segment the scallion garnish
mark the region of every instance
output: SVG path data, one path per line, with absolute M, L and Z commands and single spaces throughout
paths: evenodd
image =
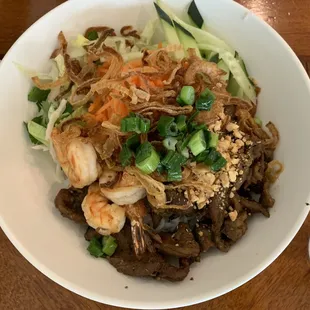
M 171 136 L 177 136 L 178 134 L 178 130 L 177 125 L 174 118 L 169 116 L 161 116 L 159 120 L 157 125 L 157 129 L 159 133 L 162 137 Z
M 140 134 L 141 133 L 146 133 L 149 131 L 150 127 L 150 120 L 145 118 L 143 118 L 133 113 L 131 113 L 130 116 L 126 117 L 121 120 L 121 131 L 124 132 L 135 132 Z
M 124 167 L 130 165 L 133 157 L 133 153 L 130 148 L 129 148 L 127 144 L 124 144 L 121 151 L 119 156 L 121 164 Z
M 103 254 L 108 256 L 112 256 L 114 253 L 117 247 L 116 239 L 114 237 L 110 236 L 104 236 L 102 239 L 102 246 L 103 244 L 102 250 Z
M 182 132 L 182 131 L 186 131 L 187 127 L 186 121 L 187 117 L 184 115 L 179 115 L 178 117 L 177 115 L 176 122 L 178 130 Z
M 182 171 L 180 166 L 176 166 L 174 167 L 169 169 L 167 175 L 167 181 L 170 182 L 178 182 L 182 180 Z
M 202 152 L 206 149 L 206 143 L 203 130 L 199 130 L 198 132 L 193 135 L 188 143 L 188 147 L 189 147 L 194 156 L 196 156 Z
M 176 147 L 176 145 L 178 141 L 176 138 L 172 137 L 168 137 L 163 140 L 163 144 L 166 149 L 169 150 L 175 151 Z
M 136 165 L 143 173 L 148 174 L 149 174 L 155 171 L 160 161 L 159 155 L 157 153 L 153 147 L 150 142 L 146 142 L 142 144 L 141 144 L 137 150 L 136 157 Z
M 211 133 L 210 136 L 210 140 L 209 138 L 208 145 L 210 147 L 214 147 L 215 149 L 218 143 L 219 137 L 220 136 L 216 133 Z
M 197 110 L 200 111 L 210 111 L 214 102 L 216 98 L 214 94 L 210 89 L 206 88 L 200 95 L 198 99 L 197 98 L 196 103 L 195 105 Z
M 227 162 L 225 158 L 221 155 L 221 157 L 217 159 L 217 161 L 211 165 L 211 169 L 214 171 L 218 171 L 223 168 L 226 164 Z
M 136 150 L 140 144 L 140 138 L 138 134 L 134 134 L 132 135 L 126 140 L 126 144 L 129 148 L 130 150 L 135 151 L 136 151 Z
M 178 153 L 173 151 L 169 151 L 166 155 L 161 162 L 161 165 L 166 169 L 167 173 L 167 180 L 170 181 L 181 181 L 182 177 L 182 175 L 181 166 L 185 164 L 187 160 L 188 159 L 184 156 Z
M 177 96 L 177 101 L 181 106 L 186 105 L 193 105 L 193 104 L 195 100 L 195 88 L 194 90 L 193 86 L 183 86 L 178 97 Z
M 92 238 L 87 249 L 91 255 L 92 255 L 98 258 L 99 257 L 103 256 L 102 245 L 100 241 L 100 240 L 95 237 L 93 238 Z

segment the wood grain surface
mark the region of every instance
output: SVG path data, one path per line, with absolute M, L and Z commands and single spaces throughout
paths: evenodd
M 308 252 L 308 243 L 310 235 L 310 214 L 302 228 L 288 247 L 273 264 L 252 280 L 236 290 L 209 302 L 181 309 L 192 310 L 212 309 L 265 310 L 310 310 L 310 266 Z M 94 309 L 111 310 L 122 309 L 97 303 L 74 294 L 51 281 L 37 270 L 22 257 L 0 229 L 0 309 L 46 309 L 51 310 L 66 309 Z M 238 2 L 246 6 L 266 21 L 280 33 L 298 55 L 308 72 L 310 71 L 310 0 L 239 0 Z M 36 20 L 51 9 L 64 1 L 60 0 L 0 0 L 0 58 L 5 54 L 17 38 Z

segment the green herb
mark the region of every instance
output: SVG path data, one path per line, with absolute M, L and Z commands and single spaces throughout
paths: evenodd
M 115 238 L 111 236 L 104 236 L 102 239 L 102 245 L 103 243 L 102 251 L 104 255 L 111 256 L 113 255 L 117 247 L 117 243 Z
M 98 39 L 98 35 L 97 31 L 93 30 L 93 31 L 88 32 L 87 37 L 88 40 L 93 41 L 97 39 Z
M 181 106 L 188 105 L 193 105 L 193 104 L 195 100 L 195 91 L 193 87 L 194 86 L 183 86 L 177 99 L 177 101 Z
M 173 151 L 169 151 L 161 162 L 161 165 L 164 166 L 167 172 L 167 180 L 170 181 L 181 181 L 182 179 L 182 175 L 181 166 L 185 164 L 187 160 L 188 159 L 184 156 L 178 153 Z
M 200 111 L 210 111 L 214 102 L 216 98 L 213 92 L 207 88 L 201 93 L 201 94 L 197 100 L 196 101 L 196 109 Z
M 136 157 L 136 167 L 138 167 L 143 173 L 148 174 L 149 174 L 155 171 L 160 161 L 159 155 L 157 153 L 153 147 L 150 142 L 146 142 L 142 144 L 141 144 L 137 150 Z
M 47 98 L 50 92 L 50 90 L 42 90 L 35 86 L 34 85 L 28 94 L 28 99 L 29 101 L 37 103 L 39 110 L 41 109 L 41 102 L 45 101 Z
M 178 134 L 178 130 L 177 125 L 174 118 L 169 116 L 161 116 L 159 120 L 157 125 L 157 129 L 159 133 L 162 137 L 171 136 L 177 136 Z
M 135 132 L 140 134 L 141 133 L 146 133 L 149 131 L 150 127 L 150 120 L 139 116 L 133 113 L 132 113 L 127 117 L 123 118 L 121 121 L 121 131 L 124 132 Z
M 188 144 L 188 146 L 193 154 L 195 157 L 206 149 L 206 143 L 205 139 L 204 132 L 203 130 L 200 130 L 192 136 Z
M 167 177 L 167 181 L 172 182 L 178 182 L 182 180 L 182 171 L 180 166 L 175 166 L 177 167 L 174 167 L 168 170 Z
M 102 245 L 100 241 L 95 237 L 93 238 L 92 238 L 87 249 L 91 255 L 92 255 L 98 258 L 99 257 L 103 256 Z

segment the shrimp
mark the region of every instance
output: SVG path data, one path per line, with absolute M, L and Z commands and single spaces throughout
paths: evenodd
M 109 204 L 108 199 L 101 194 L 99 184 L 95 183 L 89 187 L 88 192 L 82 203 L 82 208 L 87 223 L 99 233 L 102 235 L 108 235 L 120 232 L 125 224 L 126 219 L 125 212 L 125 208 L 119 206 L 115 204 Z
M 101 187 L 101 191 L 105 197 L 117 204 L 122 205 L 133 204 L 142 199 L 146 196 L 146 190 L 137 179 L 136 177 L 131 175 L 125 171 L 121 177 L 115 185 L 111 188 Z
M 144 204 L 142 200 L 140 200 L 134 204 L 126 205 L 126 214 L 129 219 L 130 219 L 131 223 L 131 230 L 134 250 L 137 257 L 141 256 L 145 253 L 147 244 L 146 243 L 146 238 L 143 225 L 143 218 L 146 214 L 147 212 Z
M 97 161 L 97 155 L 93 146 L 86 138 L 80 137 L 81 129 L 70 125 L 69 129 L 62 132 L 58 129 L 54 128 L 51 136 L 58 161 L 73 187 L 78 188 L 82 188 L 95 182 L 102 171 Z

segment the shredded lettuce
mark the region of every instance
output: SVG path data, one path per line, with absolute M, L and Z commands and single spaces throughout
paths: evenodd
M 58 70 L 58 77 L 62 77 L 65 73 L 66 70 L 65 65 L 64 59 L 63 55 L 60 54 L 58 55 L 54 58 L 54 60 L 56 63 Z

